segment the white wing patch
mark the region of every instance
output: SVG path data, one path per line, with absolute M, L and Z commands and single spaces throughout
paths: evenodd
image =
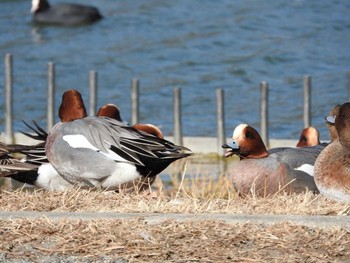
M 301 166 L 294 169 L 295 170 L 299 170 L 304 172 L 310 175 L 311 176 L 315 175 L 314 174 L 314 166 L 309 164 L 305 164 L 301 165 Z
M 67 142 L 72 148 L 87 148 L 91 149 L 95 151 L 100 151 L 99 149 L 94 146 L 82 135 L 65 135 L 64 137 L 63 135 L 63 140 Z
M 107 153 L 104 152 L 99 149 L 91 144 L 83 135 L 65 135 L 64 137 L 63 135 L 63 140 L 67 142 L 72 148 L 86 148 L 100 153 L 112 160 L 120 162 L 129 162 L 114 152 L 110 150 L 107 151 Z M 109 146 L 110 148 L 110 144 L 108 142 Z

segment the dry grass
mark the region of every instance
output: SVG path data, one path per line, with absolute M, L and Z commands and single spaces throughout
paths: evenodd
M 126 194 L 109 191 L 97 191 L 77 189 L 66 192 L 50 192 L 38 189 L 31 191 L 20 189 L 12 191 L 2 191 L 0 198 L 0 206 L 2 211 L 83 211 L 137 213 L 153 212 L 156 213 L 216 213 L 239 214 L 283 214 L 306 215 L 347 215 L 350 213 L 348 204 L 340 203 L 327 199 L 321 195 L 316 195 L 310 192 L 306 192 L 302 194 L 289 195 L 281 193 L 277 195 L 264 198 L 255 197 L 253 194 L 244 198 L 239 197 L 229 186 L 227 178 L 223 176 L 218 179 L 216 184 L 213 180 L 202 178 L 184 179 L 179 183 L 179 187 L 176 191 L 172 190 L 169 191 L 163 190 L 163 185 L 161 181 L 156 181 L 155 186 L 152 191 L 148 192 Z M 215 192 L 209 191 L 215 188 Z
M 217 213 L 240 214 L 284 214 L 307 215 L 346 215 L 350 214 L 348 205 L 329 200 L 322 196 L 307 192 L 303 194 L 287 195 L 282 192 L 278 194 L 264 198 L 255 197 L 253 190 L 251 195 L 241 198 L 235 191 L 229 178 L 223 173 L 219 176 L 208 169 L 200 162 L 191 161 L 190 168 L 186 162 L 177 162 L 172 167 L 172 174 L 170 182 L 165 183 L 161 178 L 157 178 L 150 191 L 129 194 L 117 193 L 110 191 L 99 191 L 76 189 L 66 192 L 50 192 L 39 189 L 31 190 L 17 189 L 13 191 L 2 191 L 0 198 L 0 206 L 3 211 L 68 211 L 125 212 L 186 213 Z

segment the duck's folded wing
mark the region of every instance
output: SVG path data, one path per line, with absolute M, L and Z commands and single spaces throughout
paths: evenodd
M 39 166 L 28 163 L 25 163 L 13 158 L 10 157 L 6 158 L 2 158 L 0 161 L 0 176 L 10 176 L 21 172 L 34 171 L 35 171 L 39 168 L 37 167 Z
M 308 164 L 313 166 L 317 158 L 320 153 L 327 145 L 328 144 L 319 144 L 321 145 L 305 147 L 293 148 L 282 148 L 278 151 L 274 151 L 271 155 L 271 156 L 275 156 L 278 160 L 284 163 L 287 163 L 292 169 L 296 169 L 299 168 L 304 165 Z
M 126 162 L 141 166 L 149 164 L 150 160 L 159 161 L 159 159 L 172 159 L 174 160 L 188 156 L 190 151 L 184 147 L 175 145 L 169 141 L 161 139 L 149 134 L 135 129 L 120 122 L 107 117 L 91 118 L 87 117 L 70 123 L 69 128 L 64 133 L 63 139 L 73 148 L 88 148 L 93 151 L 98 152 L 115 161 L 120 162 Z

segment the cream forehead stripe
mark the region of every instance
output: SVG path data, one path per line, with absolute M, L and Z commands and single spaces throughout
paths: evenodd
M 237 138 L 240 137 L 246 127 L 248 127 L 248 125 L 246 124 L 241 124 L 239 125 L 235 128 L 235 129 L 233 133 L 233 138 Z

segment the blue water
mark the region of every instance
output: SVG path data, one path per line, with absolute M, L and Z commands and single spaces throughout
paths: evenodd
M 86 102 L 88 101 L 88 78 L 90 69 L 98 71 L 98 105 L 109 103 L 119 104 L 125 121 L 130 121 L 130 86 L 132 78 L 139 78 L 141 86 L 140 111 L 141 122 L 158 124 L 167 136 L 172 134 L 172 92 L 174 87 L 182 88 L 183 135 L 188 136 L 216 136 L 216 119 L 215 90 L 222 87 L 225 93 L 226 133 L 229 137 L 234 127 L 243 121 L 259 129 L 260 125 L 259 100 L 259 83 L 266 80 L 269 84 L 269 134 L 271 138 L 296 139 L 303 127 L 303 75 L 312 75 L 312 124 L 320 130 L 322 139 L 327 140 L 328 135 L 323 119 L 334 105 L 348 100 L 348 73 L 350 69 L 350 1 L 309 1 L 305 0 L 283 1 L 180 0 L 174 1 L 142 0 L 80 0 L 74 1 L 97 6 L 105 18 L 94 25 L 74 27 L 38 27 L 31 22 L 30 0 L 0 0 L 0 44 L 1 58 L 7 53 L 12 53 L 14 62 L 14 104 L 15 130 L 24 129 L 21 120 L 36 120 L 45 127 L 47 62 L 56 63 L 56 108 L 60 104 L 61 95 L 65 90 L 73 88 L 80 90 Z M 2 99 L 4 94 L 4 64 L 0 63 L 0 92 Z M 4 129 L 4 115 L 0 113 L 0 130 Z M 5 112 L 1 101 L 0 111 Z

